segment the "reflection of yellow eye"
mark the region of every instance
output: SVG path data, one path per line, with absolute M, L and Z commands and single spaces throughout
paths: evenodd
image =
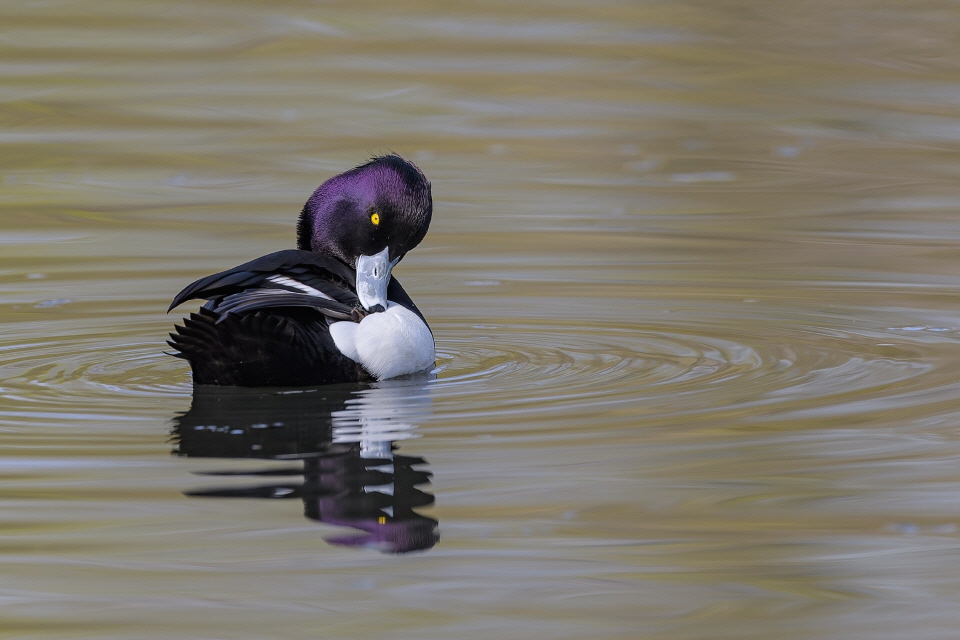
M 372 224 L 377 225 L 379 225 L 380 221 L 380 217 L 378 213 L 374 212 L 371 216 L 370 220 L 371 220 Z

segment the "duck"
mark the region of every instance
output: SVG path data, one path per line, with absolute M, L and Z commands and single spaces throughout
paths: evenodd
M 426 319 L 393 275 L 393 268 L 424 239 L 432 218 L 431 184 L 415 164 L 394 153 L 378 156 L 321 184 L 305 203 L 297 223 L 297 248 L 278 251 L 197 280 L 176 294 L 167 312 L 190 300 L 206 300 L 202 307 L 176 324 L 167 343 L 174 350 L 168 354 L 189 361 L 194 385 L 254 387 L 295 387 L 379 381 L 431 370 L 435 362 L 435 340 Z

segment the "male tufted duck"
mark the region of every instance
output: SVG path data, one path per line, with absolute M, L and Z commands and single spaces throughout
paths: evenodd
M 365 164 L 329 179 L 315 191 L 302 209 L 297 228 L 297 249 L 276 252 L 194 282 L 175 297 L 168 311 L 190 299 L 207 299 L 198 313 L 192 313 L 171 335 L 168 344 L 176 350 L 172 355 L 190 361 L 195 385 L 298 386 L 388 379 L 425 370 L 435 364 L 434 338 L 422 314 L 391 273 L 394 266 L 425 237 L 432 215 L 431 185 L 417 166 L 395 154 L 377 157 Z

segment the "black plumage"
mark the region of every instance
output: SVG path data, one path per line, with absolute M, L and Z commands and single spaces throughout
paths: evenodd
M 353 269 L 336 260 L 311 251 L 285 250 L 264 256 L 226 271 L 202 278 L 188 286 L 173 299 L 170 309 L 192 299 L 206 299 L 207 303 L 177 326 L 167 343 L 176 350 L 173 355 L 190 361 L 195 384 L 251 386 L 295 386 L 368 381 L 373 379 L 361 366 L 341 353 L 330 336 L 328 324 L 334 321 L 359 321 L 365 314 L 355 290 Z M 396 279 L 392 277 L 388 289 L 388 298 L 424 318 Z M 324 295 L 305 293 L 297 285 L 313 289 Z

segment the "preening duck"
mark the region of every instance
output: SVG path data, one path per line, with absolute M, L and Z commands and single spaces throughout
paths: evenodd
M 185 288 L 174 299 L 168 311 L 191 299 L 208 300 L 198 312 L 190 315 L 170 335 L 169 345 L 175 349 L 174 355 L 190 362 L 195 385 L 298 386 L 388 379 L 432 368 L 436 356 L 433 335 L 421 313 L 392 274 L 393 267 L 425 237 L 433 213 L 430 184 L 417 166 L 395 154 L 381 156 L 326 181 L 308 198 L 297 224 L 297 249 L 280 251 L 200 279 Z

